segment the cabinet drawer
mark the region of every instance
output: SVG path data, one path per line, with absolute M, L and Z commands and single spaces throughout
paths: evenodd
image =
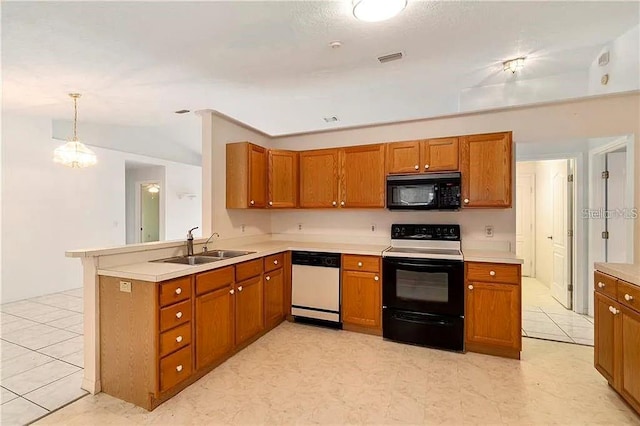
M 279 253 L 274 255 L 268 256 L 264 258 L 264 271 L 266 272 L 281 268 L 284 262 L 284 253 Z
M 160 294 L 159 298 L 160 302 L 160 306 L 165 306 L 184 300 L 189 299 L 191 295 L 191 276 L 182 278 L 166 282 L 160 284 Z
M 192 370 L 192 358 L 191 345 L 190 345 L 160 360 L 160 391 L 163 392 L 171 388 L 175 385 L 185 380 L 190 377 Z
M 247 279 L 262 274 L 263 260 L 261 257 L 260 259 L 244 262 L 236 265 L 235 275 L 236 283 Z
M 617 282 L 616 278 L 612 277 L 596 271 L 594 274 L 594 285 L 595 291 L 599 292 L 608 296 L 614 299 L 618 298 L 617 297 Z
M 168 354 L 191 343 L 191 321 L 180 326 L 165 332 L 160 335 L 160 352 L 159 356 L 163 357 Z
M 516 284 L 520 284 L 520 269 L 519 265 L 515 264 L 487 263 L 473 262 L 466 262 L 466 272 L 465 276 L 468 281 L 474 281 Z
M 619 302 L 635 310 L 640 312 L 640 287 L 631 284 L 623 281 L 617 280 L 617 298 Z
M 207 292 L 215 290 L 233 283 L 234 277 L 234 267 L 232 266 L 227 267 L 199 274 L 196 277 L 196 294 L 200 295 Z
M 164 331 L 191 320 L 191 299 L 168 307 L 160 309 L 160 331 Z
M 342 268 L 345 270 L 375 272 L 380 272 L 380 258 L 376 256 L 345 255 L 343 255 L 342 262 Z

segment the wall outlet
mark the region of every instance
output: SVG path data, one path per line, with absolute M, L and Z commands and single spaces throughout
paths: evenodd
M 301 231 L 302 229 L 302 223 L 298 223 L 298 231 Z
M 241 232 L 244 233 L 245 231 L 245 224 L 241 224 Z
M 371 232 L 375 232 L 376 228 L 376 224 L 371 224 Z
M 131 291 L 132 287 L 131 282 L 124 281 L 120 281 L 120 291 L 123 292 L 131 293 Z
M 494 235 L 494 230 L 492 225 L 489 225 L 485 226 L 485 236 L 488 237 L 493 237 Z

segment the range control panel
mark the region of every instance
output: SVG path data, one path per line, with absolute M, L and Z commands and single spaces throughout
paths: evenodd
M 460 226 L 456 224 L 429 225 L 409 224 L 393 224 L 391 228 L 391 238 L 394 239 L 419 240 L 432 240 L 455 241 L 460 241 Z

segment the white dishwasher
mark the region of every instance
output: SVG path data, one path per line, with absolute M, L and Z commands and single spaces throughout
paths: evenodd
M 296 320 L 305 320 L 335 327 L 340 327 L 340 254 L 319 252 L 296 251 L 292 253 L 292 313 Z

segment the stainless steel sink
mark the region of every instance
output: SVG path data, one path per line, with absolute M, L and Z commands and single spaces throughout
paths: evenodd
M 151 262 L 160 263 L 170 263 L 190 265 L 197 265 L 210 263 L 222 260 L 224 259 L 222 257 L 206 256 L 194 255 L 196 256 L 181 256 L 165 259 L 155 260 Z
M 251 251 L 245 251 L 223 250 L 212 250 L 205 252 L 201 253 L 197 256 L 202 256 L 218 258 L 226 259 L 245 255 L 255 253 Z

